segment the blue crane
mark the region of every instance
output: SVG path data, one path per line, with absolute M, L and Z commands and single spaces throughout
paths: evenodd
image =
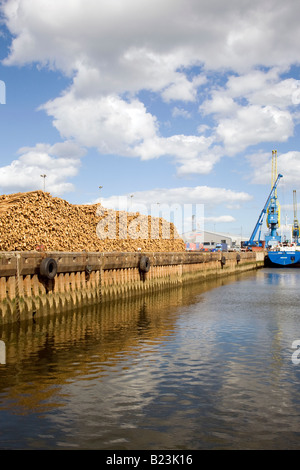
M 284 175 L 278 174 L 277 178 L 271 190 L 264 207 L 261 212 L 257 222 L 250 238 L 248 242 L 244 242 L 244 246 L 252 247 L 253 246 L 262 246 L 260 239 L 261 232 L 261 228 L 263 221 L 265 215 L 269 207 L 271 199 L 274 205 L 274 199 L 276 204 L 276 199 L 274 196 L 280 179 Z M 271 212 L 269 217 L 271 228 L 271 235 L 273 238 L 274 234 L 272 232 L 274 231 L 278 221 L 273 213 L 274 206 Z M 254 240 L 259 229 L 258 241 L 254 241 Z

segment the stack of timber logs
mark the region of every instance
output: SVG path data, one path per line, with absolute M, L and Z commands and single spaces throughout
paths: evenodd
M 33 191 L 0 196 L 0 251 L 29 251 L 33 250 L 78 252 L 82 251 L 103 252 L 130 252 L 139 250 L 151 252 L 176 252 L 185 251 L 185 244 L 178 234 L 174 225 L 161 218 L 156 218 L 138 213 L 130 213 L 105 209 L 100 204 L 82 205 L 73 205 L 62 199 L 53 197 L 49 193 L 41 191 Z

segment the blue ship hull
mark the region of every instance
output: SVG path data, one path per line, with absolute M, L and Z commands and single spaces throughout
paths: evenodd
M 293 267 L 300 266 L 300 251 L 270 251 L 267 256 L 269 261 L 274 265 L 281 266 L 289 267 L 289 266 Z

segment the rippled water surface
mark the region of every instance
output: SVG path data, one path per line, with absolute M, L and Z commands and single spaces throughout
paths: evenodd
M 300 449 L 300 364 L 294 363 L 292 342 L 300 338 L 300 269 L 264 269 L 256 272 L 216 282 L 182 288 L 124 302 L 92 307 L 18 325 L 1 326 L 0 339 L 6 346 L 5 364 L 0 365 L 0 449 L 162 449 Z

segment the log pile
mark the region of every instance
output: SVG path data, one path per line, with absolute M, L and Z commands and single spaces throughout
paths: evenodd
M 73 205 L 62 199 L 52 196 L 48 193 L 41 191 L 34 191 L 0 196 L 0 251 L 30 251 L 35 250 L 77 252 L 83 251 L 96 252 L 130 252 L 140 250 L 144 252 L 176 252 L 185 251 L 185 246 L 183 241 L 179 236 L 174 225 L 160 218 L 155 218 L 137 213 L 110 210 L 103 208 L 100 204 L 82 205 Z

